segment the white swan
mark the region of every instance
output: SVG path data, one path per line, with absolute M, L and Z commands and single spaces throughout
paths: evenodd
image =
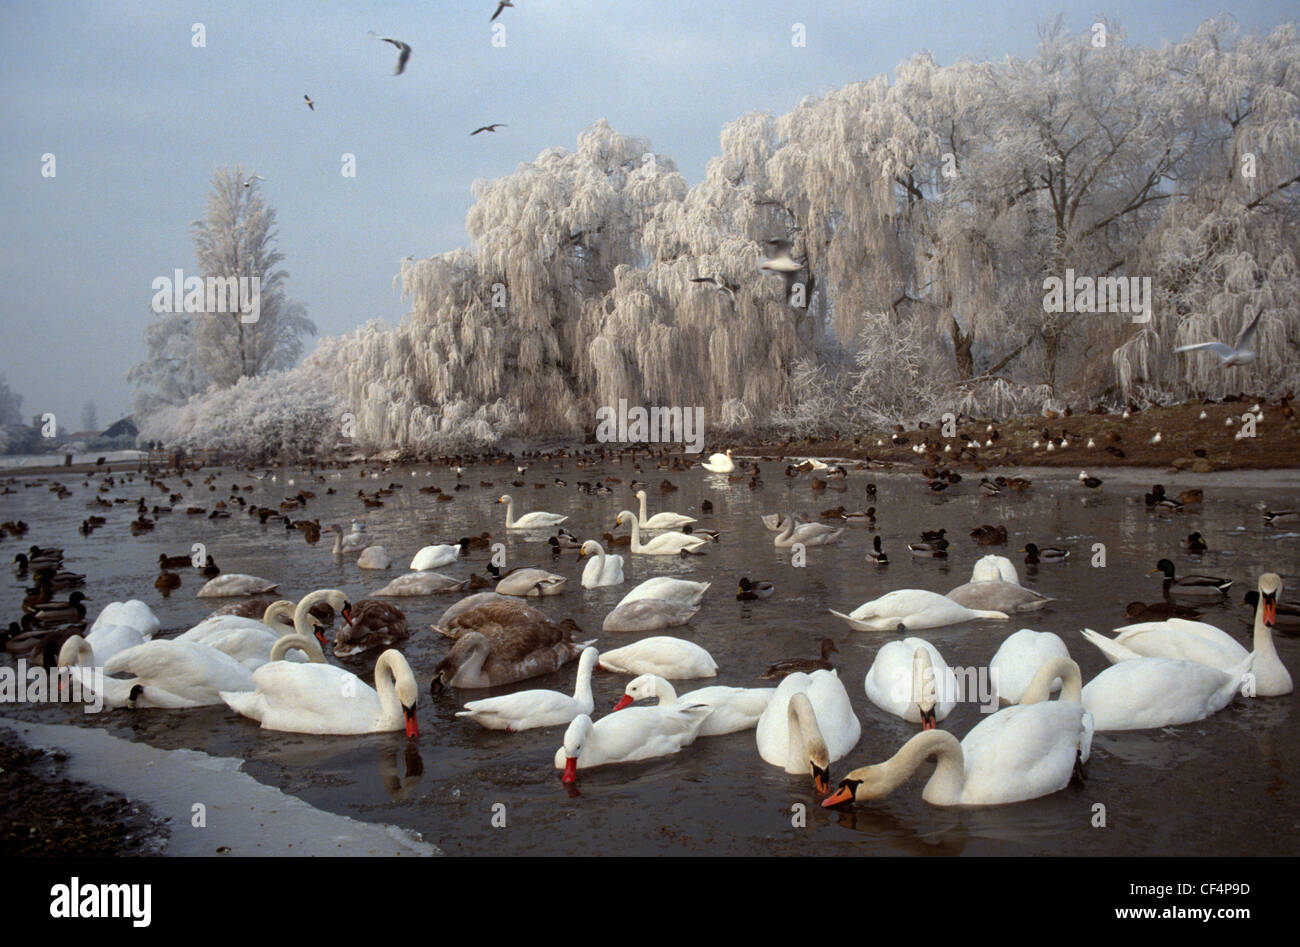
M 638 490 L 635 494 L 639 501 L 639 525 L 644 529 L 670 529 L 696 522 L 695 518 L 672 512 L 660 512 L 647 520 L 647 496 L 644 490 Z
M 1227 671 L 1191 661 L 1166 658 L 1144 657 L 1122 661 L 1102 671 L 1083 688 L 1082 698 L 1083 706 L 1093 714 L 1097 731 L 1151 729 L 1199 721 L 1222 709 L 1231 702 L 1250 672 L 1254 656 L 1248 654 L 1239 664 Z
M 1009 615 L 1000 611 L 966 608 L 940 594 L 918 589 L 904 589 L 891 592 L 875 600 L 864 603 L 847 615 L 833 610 L 828 611 L 847 621 L 854 630 L 875 631 L 892 631 L 900 628 L 911 631 L 944 626 L 975 619 L 993 619 L 1006 620 Z
M 643 674 L 634 679 L 626 686 L 623 697 L 615 707 L 615 711 L 621 711 L 635 701 L 658 697 L 658 706 L 702 704 L 712 709 L 700 727 L 697 736 L 721 735 L 754 728 L 776 692 L 776 688 L 743 688 L 723 686 L 710 686 L 692 691 L 679 697 L 671 684 L 663 678 L 652 674 Z
M 95 657 L 99 662 L 104 662 L 127 648 L 142 644 L 151 639 L 143 634 L 136 628 L 130 625 L 104 624 L 97 622 L 92 631 L 85 636 L 85 642 L 93 648 Z
M 115 601 L 105 606 L 93 623 L 90 632 L 92 634 L 103 625 L 125 625 L 136 628 L 146 640 L 151 638 L 161 629 L 161 622 L 150 608 L 141 600 L 129 600 L 127 601 Z
M 1049 661 L 1058 658 L 1068 659 L 1070 655 L 1064 641 L 1053 632 L 1039 632 L 1025 627 L 1007 637 L 999 647 L 989 664 L 989 668 L 993 698 L 1004 704 L 1019 704 L 1040 667 Z M 1050 686 L 1053 691 L 1061 689 L 1061 680 L 1055 679 Z
M 795 517 L 791 514 L 773 540 L 775 546 L 785 548 L 796 544 L 811 545 L 824 545 L 835 541 L 844 532 L 845 527 L 833 527 L 820 523 L 809 523 L 795 526 Z
M 926 758 L 936 757 L 936 768 L 922 792 L 922 800 L 937 806 L 1002 805 L 1040 797 L 1066 788 L 1075 772 L 1077 762 L 1088 758 L 1093 728 L 1084 707 L 1079 704 L 1080 677 L 1077 665 L 1065 659 L 1055 659 L 1039 669 L 1030 696 L 1034 701 L 1000 710 L 977 724 L 960 743 L 949 731 L 935 729 L 914 735 L 890 760 L 848 772 L 837 791 L 822 802 L 824 807 L 881 798 L 903 784 Z M 1051 681 L 1060 676 L 1066 682 L 1060 701 L 1043 701 Z
M 811 774 L 819 793 L 829 790 L 829 765 L 849 753 L 861 737 L 861 725 L 853 711 L 847 691 L 834 670 L 820 670 L 809 674 L 794 672 L 783 679 L 757 724 L 756 740 L 759 753 L 763 760 L 790 773 Z
M 730 473 L 734 471 L 735 465 L 731 458 L 732 450 L 728 449 L 725 453 L 715 453 L 711 455 L 708 461 L 700 463 L 702 467 L 707 470 L 714 473 Z
M 1141 657 L 1160 657 L 1197 662 L 1226 672 L 1235 668 L 1249 652 L 1231 636 L 1209 623 L 1173 618 L 1165 621 L 1140 623 L 1116 629 L 1117 635 L 1112 639 L 1086 628 L 1082 632 L 1113 664 Z M 1251 670 L 1254 678 L 1254 696 L 1280 696 L 1293 692 L 1293 681 L 1277 653 L 1271 630 L 1282 588 L 1280 577 L 1273 573 L 1265 573 L 1259 579 L 1260 601 L 1256 609 L 1253 633 L 1255 662 Z
M 567 578 L 541 569 L 531 568 L 519 568 L 506 574 L 496 585 L 495 590 L 498 594 L 520 597 L 533 596 L 537 597 L 555 595 L 561 593 L 567 584 Z
M 415 571 L 429 571 L 455 562 L 461 554 L 461 547 L 458 545 L 441 544 L 422 547 L 413 558 L 409 568 Z
M 59 669 L 68 669 L 69 673 L 78 683 L 82 691 L 84 701 L 89 704 L 95 703 L 97 697 L 107 709 L 118 709 L 128 705 L 134 682 L 102 675 L 96 680 L 95 669 L 101 666 L 92 646 L 85 638 L 75 634 L 68 637 L 61 647 L 57 662 Z M 178 703 L 173 706 L 190 706 Z
M 364 534 L 364 527 L 358 521 L 352 521 L 349 533 L 345 534 L 339 525 L 329 526 L 328 531 L 335 532 L 336 538 L 332 551 L 333 555 L 338 556 L 345 552 L 350 552 L 365 548 L 366 544 L 366 538 Z
M 418 738 L 416 710 L 418 689 L 409 665 L 400 652 L 390 649 L 381 654 L 375 666 L 376 688 L 372 688 L 345 669 L 330 664 L 300 664 L 277 660 L 264 665 L 252 674 L 252 687 L 246 692 L 221 691 L 220 699 L 243 716 L 259 721 L 264 729 L 311 734 L 366 734 L 404 729 L 408 738 Z
M 1018 573 L 1013 563 L 1006 557 L 994 554 L 989 554 L 980 558 L 973 566 L 970 582 L 993 581 L 1000 581 L 1019 585 Z
M 643 581 L 632 590 L 618 603 L 620 607 L 630 602 L 646 599 L 674 601 L 690 605 L 699 605 L 711 584 L 707 582 L 697 582 L 665 576 L 660 576 Z
M 221 704 L 220 691 L 252 690 L 252 679 L 248 668 L 230 656 L 205 645 L 159 638 L 125 650 L 103 664 L 106 674 L 125 676 L 128 687 L 126 704 L 139 708 L 153 707 L 174 708 Z
M 305 595 L 297 605 L 283 601 L 268 606 L 261 621 L 228 615 L 212 617 L 201 622 L 174 640 L 206 645 L 229 655 L 252 670 L 276 658 L 269 657 L 276 643 L 288 633 L 307 639 L 302 648 L 289 656 L 288 660 L 324 663 L 326 659 L 323 651 L 324 635 L 315 619 L 310 614 L 310 609 L 321 602 L 326 602 L 350 621 L 351 606 L 345 593 L 335 589 L 320 589 Z M 277 620 L 282 615 L 292 613 L 292 628 Z
M 678 638 L 666 636 L 654 636 L 617 649 L 601 653 L 598 667 L 603 670 L 636 675 L 652 673 L 668 679 L 685 679 L 716 676 L 717 665 L 709 653 L 698 645 Z
M 886 643 L 878 651 L 864 681 L 865 694 L 878 707 L 909 722 L 922 724 L 925 729 L 931 729 L 950 714 L 956 703 L 957 685 L 955 674 L 932 644 L 920 638 L 910 637 Z
M 608 632 L 644 632 L 687 624 L 699 610 L 699 606 L 668 600 L 654 599 L 641 599 L 618 606 L 607 615 L 603 621 L 602 630 Z
M 465 710 L 457 712 L 454 716 L 467 718 L 486 728 L 515 732 L 535 728 L 568 724 L 580 714 L 590 714 L 595 707 L 591 687 L 591 677 L 599 656 L 596 648 L 586 647 L 580 656 L 574 693 L 572 697 L 560 692 L 541 689 L 526 690 L 498 697 L 472 701 L 465 704 Z
M 372 594 L 376 597 L 391 597 L 424 596 L 442 592 L 464 591 L 468 580 L 457 580 L 436 572 L 424 571 L 399 576 Z
M 253 575 L 234 573 L 225 573 L 217 576 L 208 581 L 197 593 L 197 597 L 231 597 L 263 594 L 277 589 L 279 584 Z
M 513 498 L 509 495 L 504 495 L 497 500 L 498 503 L 503 503 L 507 504 L 506 517 L 506 529 L 524 529 L 543 528 L 559 524 L 567 520 L 569 516 L 539 511 L 527 513 L 515 520 L 513 516 Z
M 375 570 L 385 570 L 391 567 L 391 558 L 382 545 L 372 545 L 364 548 L 357 560 L 358 567 L 362 569 Z
M 555 768 L 564 770 L 563 782 L 570 783 L 576 781 L 578 770 L 602 765 L 648 759 L 674 754 L 694 741 L 701 725 L 711 711 L 707 706 L 674 704 L 667 707 L 649 707 L 631 708 L 607 715 L 594 725 L 589 715 L 583 714 L 574 719 L 566 730 L 562 746 L 556 751 L 554 760 Z
M 584 568 L 581 580 L 582 587 L 587 589 L 622 584 L 624 580 L 622 555 L 607 554 L 599 543 L 593 540 L 588 540 L 583 543 L 579 551 L 579 557 L 593 556 Z
M 616 528 L 626 523 L 630 525 L 632 537 L 629 549 L 634 553 L 646 555 L 678 555 L 683 550 L 693 550 L 708 543 L 709 539 L 674 531 L 662 533 L 644 544 L 641 542 L 639 521 L 631 511 L 624 511 L 619 514 L 615 524 Z

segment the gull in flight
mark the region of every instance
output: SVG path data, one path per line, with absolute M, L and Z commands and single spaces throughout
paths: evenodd
M 304 97 L 305 102 L 312 111 L 314 111 L 314 104 L 308 95 L 304 94 L 303 99 Z
M 394 75 L 398 75 L 402 74 L 411 55 L 411 48 L 408 44 L 396 39 L 385 37 L 380 37 L 373 31 L 368 31 L 370 35 L 378 36 L 382 41 L 387 42 L 395 46 L 399 52 L 398 59 L 394 71 Z
M 505 123 L 494 123 L 494 124 L 482 126 L 478 128 L 470 133 L 471 137 L 485 131 L 490 132 L 494 132 L 499 127 L 505 127 Z
M 243 182 L 243 186 L 247 188 L 251 187 L 253 180 L 260 180 L 262 181 L 267 180 L 260 175 L 254 174 L 251 177 Z
M 490 22 L 494 21 L 506 7 L 514 7 L 512 0 L 498 0 L 498 4 L 496 10 L 490 19 Z
M 1221 358 L 1224 367 L 1249 364 L 1255 362 L 1257 357 L 1255 352 L 1251 347 L 1263 311 L 1261 310 L 1243 330 L 1232 347 L 1222 342 L 1214 341 L 1184 346 L 1174 349 L 1175 353 L 1205 349 L 1213 352 Z
M 704 277 L 691 278 L 690 281 L 694 283 L 704 283 L 713 286 L 717 291 L 730 297 L 734 304 L 736 300 L 736 292 L 739 288 L 737 284 L 729 283 L 716 276 Z
M 780 273 L 784 281 L 785 295 L 788 301 L 797 275 L 806 265 L 806 259 L 796 260 L 791 255 L 793 244 L 790 240 L 765 240 L 764 242 L 772 249 L 772 254 L 760 264 L 759 269 Z

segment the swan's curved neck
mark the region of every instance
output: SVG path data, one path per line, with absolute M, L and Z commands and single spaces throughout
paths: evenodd
M 341 528 L 337 526 L 334 527 L 336 536 L 331 554 L 338 556 L 342 554 L 343 534 Z
M 641 552 L 643 548 L 640 539 L 640 531 L 639 522 L 636 516 L 629 511 L 623 512 L 630 521 L 631 535 L 631 540 L 630 547 L 633 552 Z
M 791 767 L 803 772 L 813 757 L 829 760 L 829 754 L 812 705 L 805 693 L 796 693 L 791 697 L 787 707 L 788 736 L 787 753 L 787 770 Z
M 1050 660 L 1041 665 L 1028 686 L 1020 702 L 1023 706 L 1050 699 L 1051 685 L 1058 676 L 1062 681 L 1061 700 L 1081 704 L 1082 684 L 1081 672 L 1077 664 L 1071 659 L 1058 657 Z
M 873 767 L 877 774 L 877 779 L 873 781 L 875 797 L 885 796 L 908 780 L 923 761 L 933 756 L 937 762 L 936 769 L 923 790 L 923 799 L 932 804 L 955 804 L 959 802 L 965 787 L 964 757 L 960 744 L 952 734 L 945 730 L 934 729 L 922 732 L 914 736 L 890 759 Z
M 665 679 L 660 677 L 655 677 L 655 693 L 658 699 L 659 705 L 671 705 L 677 701 L 678 696 L 672 684 Z
M 375 664 L 375 688 L 381 705 L 383 717 L 402 719 L 403 713 L 400 700 L 396 693 L 396 664 L 393 651 L 385 651 Z
M 325 658 L 319 642 L 316 638 L 314 629 L 309 616 L 310 609 L 319 602 L 327 600 L 336 590 L 317 590 L 303 597 L 294 610 L 293 619 L 295 635 L 310 639 L 310 645 L 304 649 L 313 662 L 324 662 Z
M 513 509 L 513 499 L 511 498 L 506 500 L 506 528 L 508 529 L 512 528 L 514 524 Z
M 647 521 L 647 501 L 645 491 L 638 491 L 639 509 L 639 520 L 642 524 Z
M 593 699 L 591 684 L 592 673 L 599 655 L 588 656 L 585 649 L 578 668 L 574 697 L 579 703 L 591 703 Z
M 295 649 L 302 650 L 314 662 L 319 663 L 323 662 L 323 656 L 319 644 L 313 636 L 306 636 L 298 634 L 287 634 L 278 639 L 272 647 L 269 660 L 273 662 L 283 660 L 287 653 Z M 318 662 L 315 654 L 321 654 L 321 658 Z M 315 645 L 314 650 L 311 645 Z

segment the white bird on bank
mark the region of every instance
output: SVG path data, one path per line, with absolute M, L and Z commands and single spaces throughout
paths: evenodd
M 1207 350 L 1213 352 L 1220 357 L 1223 367 L 1252 364 L 1258 358 L 1252 347 L 1260 319 L 1263 314 L 1262 308 L 1243 330 L 1232 347 L 1218 340 L 1179 347 L 1174 349 L 1174 353 L 1199 350 Z

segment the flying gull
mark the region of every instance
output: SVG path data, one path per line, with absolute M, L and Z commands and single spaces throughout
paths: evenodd
M 490 22 L 494 21 L 506 7 L 514 7 L 512 0 L 498 0 L 498 5 L 496 10 L 490 19 Z
M 376 36 L 382 41 L 387 42 L 395 46 L 399 52 L 398 59 L 394 71 L 394 75 L 398 75 L 402 74 L 411 55 L 411 47 L 406 43 L 396 39 L 385 37 L 378 37 L 378 34 L 370 30 L 368 34 Z
M 480 127 L 470 133 L 471 137 L 485 131 L 490 132 L 494 132 L 499 127 L 505 127 L 505 123 L 496 123 Z
M 314 111 L 314 104 L 308 95 L 304 94 L 303 99 L 304 97 L 305 102 L 312 111 Z
M 788 301 L 798 273 L 806 266 L 806 258 L 802 260 L 795 260 L 791 254 L 793 242 L 781 239 L 764 241 L 772 250 L 772 255 L 767 258 L 760 264 L 759 269 L 779 273 L 783 276 L 785 295 Z
M 736 292 L 739 287 L 737 284 L 728 283 L 716 276 L 714 277 L 703 277 L 691 278 L 690 281 L 694 283 L 705 283 L 714 287 L 717 291 L 730 297 L 734 304 L 736 300 Z
M 1240 334 L 1234 346 L 1230 347 L 1226 344 L 1218 341 L 1205 342 L 1176 348 L 1174 353 L 1205 349 L 1213 352 L 1221 358 L 1224 367 L 1249 364 L 1255 362 L 1257 357 L 1251 346 L 1263 311 L 1262 309 Z
M 260 175 L 254 174 L 251 177 L 243 182 L 243 186 L 247 188 L 251 187 L 253 180 L 260 180 L 262 181 L 267 180 Z

